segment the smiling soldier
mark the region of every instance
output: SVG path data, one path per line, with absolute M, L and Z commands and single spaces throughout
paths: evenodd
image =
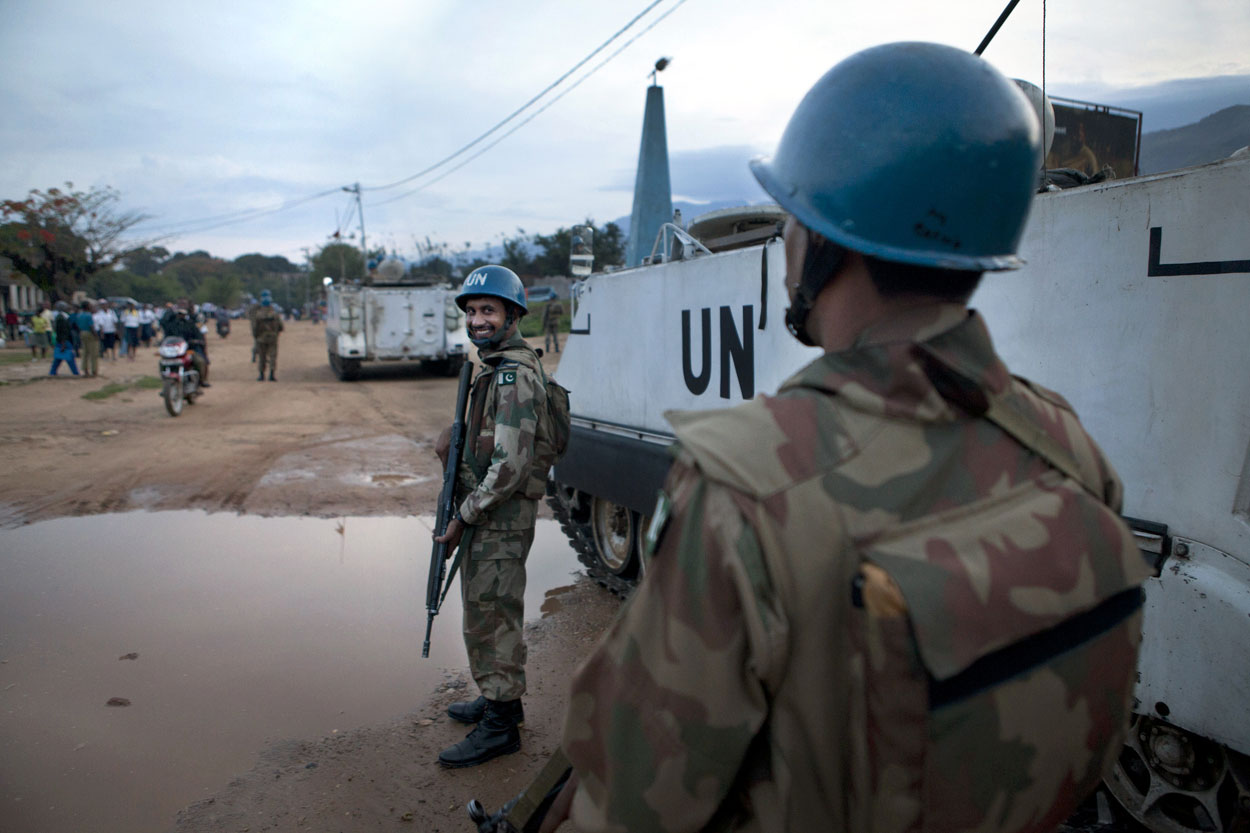
M 439 541 L 449 543 L 449 551 L 460 545 L 462 599 L 464 606 L 464 637 L 472 675 L 482 694 L 476 700 L 453 704 L 447 711 L 454 720 L 478 725 L 465 739 L 440 753 L 439 762 L 448 767 L 470 767 L 518 750 L 525 679 L 526 646 L 523 637 L 523 599 L 526 579 L 525 564 L 534 536 L 537 501 L 545 491 L 546 473 L 553 459 L 539 433 L 540 416 L 546 410 L 546 378 L 536 353 L 518 333 L 519 320 L 527 311 L 524 288 L 516 274 L 503 266 L 487 265 L 471 272 L 455 301 L 467 315 L 467 330 L 485 366 L 474 381 L 464 455 L 458 474 L 458 512 Z

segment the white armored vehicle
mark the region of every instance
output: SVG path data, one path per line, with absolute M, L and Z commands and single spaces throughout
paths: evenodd
M 463 314 L 454 302 L 455 290 L 447 283 L 410 279 L 402 261 L 391 257 L 378 266 L 376 277 L 361 283 L 330 283 L 327 288 L 326 340 L 330 366 L 340 380 L 351 381 L 359 378 L 363 362 L 419 361 L 434 372 L 454 377 L 467 359 L 470 344 L 465 331 Z

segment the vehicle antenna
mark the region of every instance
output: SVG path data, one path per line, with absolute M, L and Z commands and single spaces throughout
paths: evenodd
M 975 55 L 980 56 L 984 51 L 1020 0 L 1010 0 L 1005 8 L 974 52 Z

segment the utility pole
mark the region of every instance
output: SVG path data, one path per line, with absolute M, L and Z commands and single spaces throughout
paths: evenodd
M 361 198 L 361 188 L 358 182 L 350 187 L 345 186 L 340 189 L 345 192 L 354 193 L 356 198 L 358 215 L 360 223 L 361 237 L 361 246 L 363 259 L 367 262 L 368 256 L 365 233 L 365 228 Z

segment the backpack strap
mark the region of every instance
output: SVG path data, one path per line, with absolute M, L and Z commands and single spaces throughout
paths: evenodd
M 1070 452 L 1037 425 L 1008 404 L 1000 397 L 991 397 L 984 417 L 1050 465 L 1081 485 L 1084 489 L 1101 502 L 1105 499 L 1101 490 L 1089 481 Z

